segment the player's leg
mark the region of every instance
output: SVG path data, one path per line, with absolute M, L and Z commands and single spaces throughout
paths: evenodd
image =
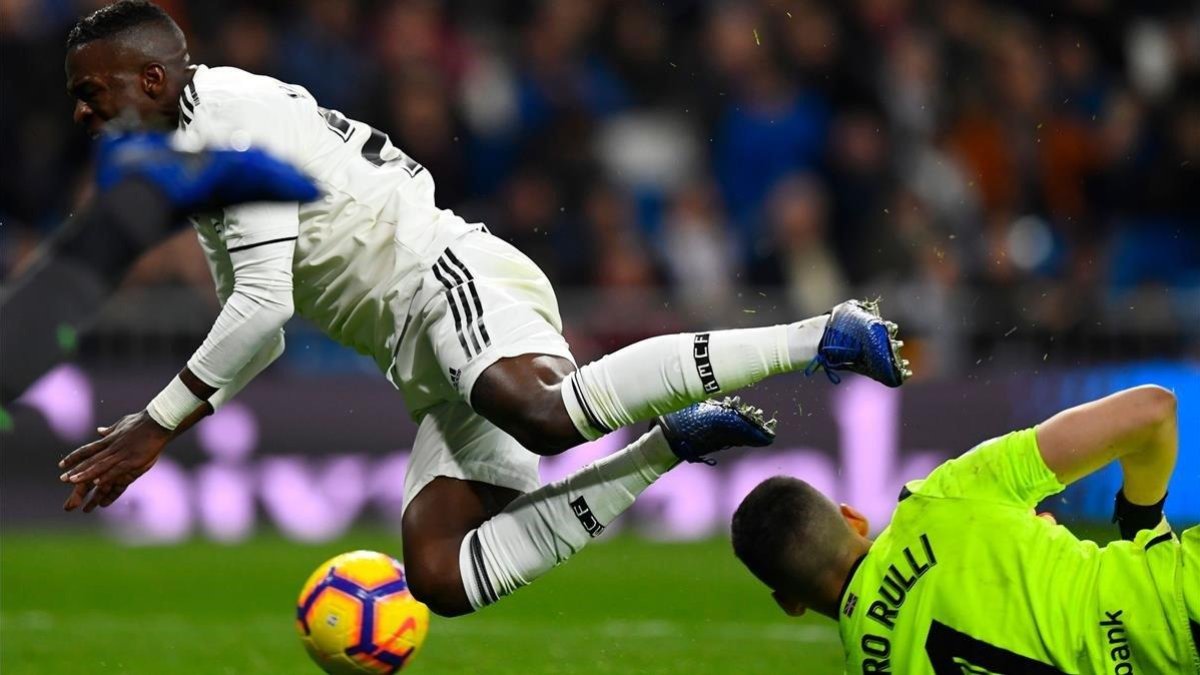
M 405 519 L 406 561 L 414 594 L 429 603 L 435 612 L 453 616 L 489 603 L 531 581 L 579 549 L 632 502 L 640 492 L 683 457 L 693 457 L 694 443 L 672 448 L 661 432 L 648 433 L 621 451 L 553 485 L 537 486 L 536 453 L 554 452 L 583 440 L 564 407 L 561 384 L 576 369 L 562 334 L 554 293 L 542 272 L 520 252 L 496 238 L 478 232 L 456 241 L 433 261 L 398 348 L 393 374 L 412 403 L 435 395 L 446 397 L 423 420 L 406 482 L 406 498 L 413 500 Z M 524 493 L 493 517 L 479 522 L 487 508 L 463 509 L 444 503 L 452 499 L 472 500 L 464 486 L 442 482 L 426 490 L 437 476 L 509 488 Z M 486 393 L 498 379 L 480 375 L 521 361 L 532 366 L 505 380 L 507 396 Z M 739 413 L 710 409 L 711 424 L 693 426 L 697 434 L 715 426 L 722 415 L 737 419 L 725 422 L 744 432 L 749 422 Z M 505 428 L 492 422 L 503 417 L 494 407 L 473 411 L 465 401 L 483 401 L 514 411 Z M 883 344 L 890 350 L 887 329 L 880 323 Z M 753 445 L 748 432 L 736 442 Z
M 891 386 L 899 386 L 908 374 L 907 365 L 899 356 L 895 325 L 881 320 L 874 304 L 851 301 L 836 306 L 830 314 L 795 323 L 767 327 L 660 336 L 639 342 L 577 369 L 562 335 L 557 302 L 548 280 L 532 261 L 506 242 L 482 232 L 465 236 L 445 249 L 431 267 L 427 285 L 440 293 L 423 306 L 419 323 L 461 398 L 470 402 L 474 409 L 538 454 L 553 454 L 626 425 L 642 422 L 716 395 L 730 393 L 775 374 L 824 367 L 835 382 L 834 369 L 860 372 Z
M 439 476 L 427 484 L 405 509 L 402 526 L 403 551 L 407 578 L 413 595 L 426 604 L 436 613 L 443 616 L 457 616 L 473 610 L 463 586 L 459 563 L 461 545 L 467 534 L 495 516 L 514 499 L 520 495 L 519 491 L 479 482 Z
M 528 448 L 541 454 L 554 454 L 585 440 L 592 440 L 621 427 L 645 421 L 715 395 L 731 393 L 773 375 L 825 366 L 828 371 L 845 369 L 863 373 L 890 386 L 899 386 L 908 375 L 907 362 L 899 358 L 895 325 L 881 320 L 873 306 L 852 301 L 837 306 L 831 314 L 777 326 L 661 336 L 639 342 L 577 369 L 566 359 L 531 353 L 500 360 L 481 373 L 471 391 L 472 407 L 517 438 Z
M 448 401 L 428 409 L 420 422 L 407 467 L 404 486 L 403 549 L 407 576 L 412 592 L 438 614 L 451 616 L 469 612 L 471 607 L 463 590 L 458 565 L 461 544 L 466 534 L 498 514 L 516 497 L 539 488 L 538 457 L 522 449 L 514 440 L 460 401 Z
M 518 446 L 516 441 L 477 415 L 479 435 L 461 448 L 445 446 L 437 463 L 422 459 L 411 466 L 409 482 L 419 486 L 404 515 L 404 555 L 410 586 L 415 596 L 443 616 L 458 616 L 490 604 L 528 584 L 579 551 L 633 503 L 641 492 L 682 460 L 696 460 L 705 454 L 733 445 L 767 445 L 773 438 L 772 426 L 762 420 L 760 412 L 725 404 L 703 403 L 661 419 L 656 427 L 622 450 L 585 467 L 562 480 L 525 493 L 477 482 L 440 476 L 426 482 L 421 477 L 431 471 L 486 476 L 495 464 L 520 466 L 532 455 Z M 413 451 L 428 457 L 427 446 Z
M 476 252 L 458 242 L 454 251 L 445 250 L 431 267 L 423 287 L 429 291 L 416 302 L 419 310 L 409 317 L 393 372 L 412 405 L 442 399 L 425 410 L 405 480 L 404 555 L 411 590 L 435 612 L 447 616 L 461 615 L 492 600 L 499 591 L 492 585 L 491 576 L 512 589 L 514 576 L 529 581 L 564 557 L 552 543 L 588 536 L 558 486 L 541 486 L 537 469 L 538 457 L 465 403 L 469 384 L 485 366 L 508 355 L 530 353 L 554 354 L 547 377 L 554 384 L 575 368 L 559 329 L 556 305 L 548 281 L 530 261 L 507 245 Z M 639 442 L 564 482 L 575 485 L 592 475 L 586 500 L 596 509 L 615 517 L 656 474 L 642 467 L 676 462 L 675 458 L 652 457 L 659 443 Z M 471 236 L 486 245 L 497 243 L 483 234 Z M 487 274 L 488 284 L 475 283 L 475 276 Z M 475 578 L 490 575 L 484 583 Z

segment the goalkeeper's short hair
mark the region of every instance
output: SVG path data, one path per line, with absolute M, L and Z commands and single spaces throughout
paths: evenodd
M 809 600 L 819 597 L 825 577 L 838 561 L 853 533 L 834 503 L 806 482 L 792 477 L 776 476 L 761 483 L 750 492 L 736 510 L 732 522 L 732 541 L 735 554 L 755 576 L 773 590 L 788 592 Z

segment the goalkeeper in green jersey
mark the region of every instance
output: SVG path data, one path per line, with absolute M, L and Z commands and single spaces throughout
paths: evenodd
M 766 481 L 749 493 L 732 518 L 735 554 L 771 589 L 774 599 L 788 614 L 799 615 L 809 608 L 838 621 L 848 673 L 960 674 L 1125 673 L 1167 674 L 1200 673 L 1200 526 L 1175 534 L 1161 513 L 1178 448 L 1175 395 L 1157 386 L 1137 387 L 1060 413 L 1035 427 L 990 440 L 906 486 L 890 525 L 872 542 L 865 517 L 849 505 L 838 507 L 803 481 L 779 476 Z M 1120 462 L 1125 480 L 1116 498 L 1115 517 L 1124 539 L 1104 547 L 1075 538 L 1068 530 L 1032 512 L 1036 503 L 1113 461 Z

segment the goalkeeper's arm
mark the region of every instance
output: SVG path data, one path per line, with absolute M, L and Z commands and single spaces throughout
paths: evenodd
M 1125 537 L 1129 538 L 1139 530 L 1157 525 L 1176 460 L 1178 448 L 1176 401 L 1173 392 L 1157 386 L 1141 386 L 1063 411 L 1036 427 L 1038 444 L 1045 463 L 1064 484 L 1072 483 L 1116 460 L 1120 462 L 1123 473 L 1123 486 L 1117 497 L 1116 519 Z

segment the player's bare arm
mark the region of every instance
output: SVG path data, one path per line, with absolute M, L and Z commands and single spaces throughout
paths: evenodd
M 1175 395 L 1162 387 L 1148 385 L 1125 390 L 1059 413 L 1037 426 L 1037 440 L 1044 461 L 1063 484 L 1073 483 L 1114 461 L 1120 461 L 1124 476 L 1123 495 L 1134 505 L 1151 505 L 1163 500 L 1176 461 L 1178 442 Z

